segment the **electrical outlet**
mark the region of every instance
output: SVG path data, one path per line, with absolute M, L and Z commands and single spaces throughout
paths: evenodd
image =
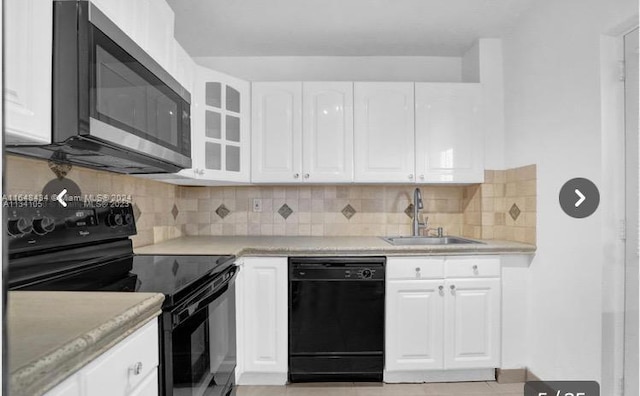
M 258 198 L 254 198 L 252 208 L 253 208 L 253 212 L 261 212 L 262 210 L 262 200 Z

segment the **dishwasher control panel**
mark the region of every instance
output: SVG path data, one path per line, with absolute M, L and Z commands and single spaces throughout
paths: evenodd
M 290 264 L 290 274 L 291 280 L 297 281 L 310 280 L 328 280 L 326 281 L 341 280 L 376 281 L 381 281 L 385 280 L 384 262 L 379 261 L 367 262 L 342 262 L 334 259 L 325 261 L 319 260 L 308 261 L 300 260 L 299 262 L 292 260 Z

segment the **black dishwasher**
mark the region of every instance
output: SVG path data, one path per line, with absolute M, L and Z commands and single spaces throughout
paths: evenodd
M 303 257 L 289 259 L 289 382 L 324 381 L 382 381 L 384 362 L 384 333 L 385 257 Z

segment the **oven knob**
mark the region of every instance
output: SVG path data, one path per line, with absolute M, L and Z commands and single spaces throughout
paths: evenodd
M 48 217 L 33 220 L 33 230 L 36 234 L 41 235 L 47 234 L 55 229 L 55 224 L 54 220 Z
M 111 227 L 115 227 L 124 225 L 123 224 L 123 219 L 121 214 L 117 213 L 112 213 L 107 216 L 106 221 L 107 225 Z
M 371 278 L 372 274 L 371 270 L 367 269 L 363 269 L 365 270 L 362 270 L 362 278 L 367 279 Z
M 32 229 L 32 224 L 23 217 L 16 219 L 8 221 L 8 233 L 15 236 L 24 234 L 29 233 Z
M 124 215 L 123 220 L 123 225 L 126 225 L 131 224 L 134 222 L 133 217 L 130 213 L 128 213 Z

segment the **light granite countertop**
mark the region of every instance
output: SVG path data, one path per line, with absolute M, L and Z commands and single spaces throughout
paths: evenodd
M 10 380 L 10 391 L 13 396 L 36 396 L 44 393 L 145 324 L 160 314 L 164 295 L 155 293 L 64 292 L 46 292 L 10 291 L 8 295 L 7 316 L 8 343 L 8 361 Z
M 466 244 L 427 246 L 393 246 L 377 237 L 326 237 L 276 236 L 190 236 L 173 239 L 152 245 L 136 248 L 134 252 L 138 254 L 193 255 L 235 255 L 239 257 L 244 256 L 292 256 L 355 255 L 429 255 L 502 254 L 535 254 L 536 246 L 527 244 L 505 241 L 485 241 L 481 244 Z

